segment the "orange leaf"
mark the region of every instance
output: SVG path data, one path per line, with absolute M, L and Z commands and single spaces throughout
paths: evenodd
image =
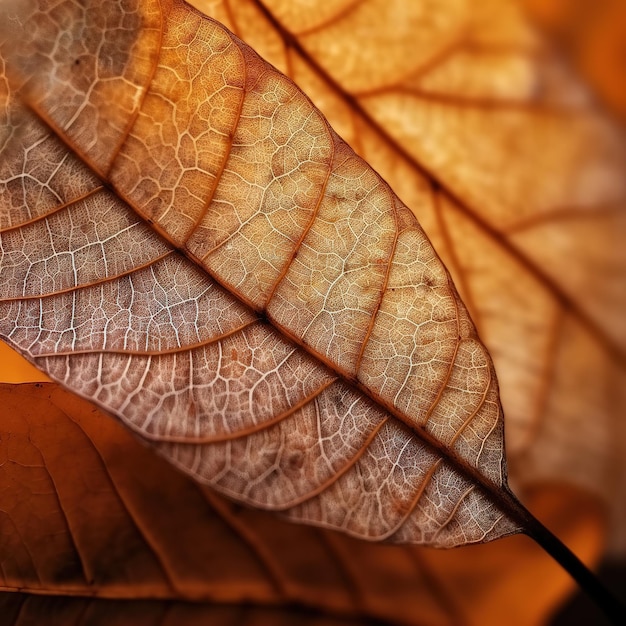
M 285 523 L 264 512 L 242 509 L 201 488 L 153 454 L 117 423 L 92 405 L 52 384 L 0 385 L 3 426 L 11 435 L 0 438 L 0 503 L 1 517 L 0 550 L 4 556 L 0 584 L 7 593 L 0 593 L 2 624 L 21 626 L 26 623 L 67 624 L 71 623 L 152 625 L 293 623 L 304 624 L 386 624 L 433 626 L 456 626 L 460 624 L 535 624 L 543 620 L 571 584 L 566 574 L 526 537 L 512 537 L 501 542 L 449 551 L 433 551 L 410 546 L 394 546 L 361 542 L 331 531 Z M 533 508 L 588 560 L 598 555 L 603 528 L 602 517 L 594 501 L 567 490 L 545 489 L 532 493 Z M 531 599 L 519 600 L 520 589 L 532 589 Z

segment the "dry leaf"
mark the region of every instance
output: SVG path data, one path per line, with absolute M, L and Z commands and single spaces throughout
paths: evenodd
M 583 86 L 565 70 L 557 57 L 527 26 L 517 2 L 502 0 L 475 3 L 457 0 L 412 3 L 379 1 L 317 3 L 243 0 L 228 2 L 196 0 L 195 4 L 221 20 L 305 90 L 341 135 L 383 176 L 415 214 L 449 269 L 495 363 L 507 425 L 507 454 L 514 486 L 537 481 L 568 481 L 602 495 L 614 510 L 613 538 L 626 546 L 626 420 L 626 325 L 623 320 L 626 307 L 626 155 L 623 133 L 596 111 Z
M 199 487 L 134 439 L 127 430 L 87 402 L 53 384 L 0 385 L 4 435 L 0 439 L 0 552 L 3 556 L 0 585 L 12 593 L 0 593 L 0 623 L 7 626 L 31 624 L 119 624 L 173 626 L 192 624 L 381 624 L 450 626 L 506 623 L 523 626 L 540 623 L 571 584 L 563 570 L 527 538 L 521 536 L 494 543 L 442 552 L 413 547 L 370 544 L 328 531 L 283 522 L 266 513 L 242 509 Z M 532 495 L 533 506 L 587 561 L 599 552 L 604 529 L 599 509 L 590 499 L 558 489 L 544 489 Z M 532 600 L 519 601 L 519 589 L 533 588 Z
M 115 610 L 116 614 L 121 608 L 119 603 L 103 603 L 99 600 L 95 601 L 85 601 L 78 599 L 71 601 L 63 602 L 65 611 L 75 610 L 79 613 L 87 611 L 87 614 L 91 616 L 89 619 L 95 619 L 94 615 L 91 611 L 97 610 L 99 619 L 104 620 L 108 610 Z M 31 597 L 25 597 L 14 595 L 12 603 L 10 600 L 6 606 L 15 606 L 20 605 L 23 600 L 26 604 L 22 608 L 22 616 L 27 615 L 29 610 L 34 607 L 41 607 L 42 604 L 49 604 L 45 601 L 41 601 Z M 145 607 L 148 612 L 154 611 L 154 615 L 159 615 L 166 608 L 162 606 L 160 607 L 153 604 L 151 608 Z M 506 594 L 495 593 L 491 595 L 491 603 L 506 596 Z M 177 613 L 174 619 L 169 612 L 167 613 L 168 619 L 182 620 L 181 614 Z M 455 592 L 456 587 L 452 587 L 447 593 L 449 597 L 453 597 Z M 476 595 L 474 591 L 468 598 L 470 604 L 474 602 Z M 234 619 L 232 612 L 224 610 L 224 615 L 228 616 L 228 619 Z M 277 613 L 267 613 L 273 617 L 265 618 L 271 620 L 278 619 Z M 258 613 L 255 612 L 251 619 L 261 619 Z M 535 606 L 533 603 L 529 608 L 532 613 L 535 609 Z M 500 566 L 498 563 L 498 567 L 492 571 L 500 573 Z M 202 613 L 194 613 L 195 610 L 188 613 L 193 614 L 197 617 Z M 241 611 L 236 614 L 240 617 L 246 611 Z M 455 601 L 452 603 L 458 606 L 463 603 Z M 51 606 L 58 606 L 59 603 L 51 602 Z M 473 577 L 471 572 L 468 577 L 470 579 Z M 279 38 L 279 49 L 282 45 Z M 310 619 L 314 621 L 316 618 L 312 616 Z M 521 623 L 526 623 L 523 617 Z M 174 611 L 171 607 L 167 611 Z M 459 587 L 463 590 L 463 584 Z M 177 607 L 176 610 L 177 611 L 182 607 Z M 537 611 L 536 615 L 540 614 L 540 611 Z M 80 65 L 80 60 L 78 60 L 78 65 Z M 514 588 L 511 584 L 510 589 Z M 289 620 L 289 617 L 284 618 Z M 115 605 L 114 609 L 111 608 Z M 327 618 L 326 614 L 324 617 Z
M 447 547 L 485 541 L 517 532 L 530 521 L 506 486 L 501 413 L 493 367 L 445 270 L 416 221 L 384 182 L 332 132 L 302 92 L 222 27 L 180 2 L 96 3 L 88 11 L 69 0 L 60 3 L 10 2 L 2 34 L 6 72 L 4 82 L 3 192 L 0 333 L 52 378 L 110 410 L 175 464 L 220 491 L 243 502 L 368 539 L 407 541 Z

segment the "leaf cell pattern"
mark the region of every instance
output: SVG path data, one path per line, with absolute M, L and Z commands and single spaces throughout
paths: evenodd
M 375 173 L 342 142 L 300 90 L 217 23 L 178 2 L 111 1 L 88 7 L 67 1 L 6 3 L 10 18 L 0 30 L 5 68 L 2 80 L 0 270 L 0 333 L 53 378 L 111 411 L 179 467 L 238 500 L 361 537 L 447 546 L 488 540 L 520 530 L 505 512 L 507 497 L 501 411 L 493 367 L 446 272 L 416 220 Z

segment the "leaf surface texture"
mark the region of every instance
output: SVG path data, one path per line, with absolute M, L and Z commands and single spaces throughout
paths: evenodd
M 6 64 L 4 83 L 3 189 L 0 330 L 5 338 L 55 379 L 111 411 L 179 467 L 240 501 L 361 537 L 447 546 L 484 541 L 519 531 L 520 520 L 506 486 L 501 413 L 493 367 L 447 273 L 414 217 L 378 176 L 340 140 L 307 98 L 289 81 L 218 24 L 179 2 L 110 2 L 86 9 L 66 1 L 9 3 L 2 50 Z

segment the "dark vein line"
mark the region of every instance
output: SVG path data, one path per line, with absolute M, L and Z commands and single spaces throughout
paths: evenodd
M 394 86 L 401 82 L 419 80 L 437 68 L 465 46 L 466 42 L 467 33 L 462 30 L 444 46 L 433 54 L 431 58 L 425 60 L 422 65 L 416 68 L 411 68 L 404 77 L 396 77 L 393 84 L 365 90 L 356 90 L 351 93 L 353 97 L 363 99 L 380 95 L 384 95 L 397 90 L 398 88 Z
M 570 105 L 559 105 L 551 103 L 539 103 L 522 100 L 476 96 L 463 96 L 421 88 L 416 86 L 400 86 L 394 85 L 386 88 L 381 88 L 371 95 L 357 96 L 362 100 L 382 95 L 397 94 L 414 97 L 420 100 L 448 106 L 462 107 L 468 109 L 476 109 L 506 111 L 521 111 L 535 115 L 574 116 L 580 115 L 580 109 Z
M 255 559 L 265 571 L 272 587 L 279 597 L 287 599 L 289 595 L 285 583 L 286 577 L 284 569 L 267 545 L 264 539 L 256 534 L 249 524 L 234 514 L 226 501 L 222 500 L 223 496 L 218 496 L 213 493 L 210 488 L 203 488 L 193 481 L 194 486 L 198 489 L 211 508 L 234 533 L 240 540 L 243 545 L 247 546 Z
M 456 515 L 459 509 L 466 497 L 476 489 L 475 485 L 471 484 L 463 493 L 457 500 L 454 506 L 444 521 L 435 532 L 430 539 L 431 542 L 434 542 L 441 532 L 449 525 Z M 498 518 L 496 522 L 500 520 L 502 518 Z
M 76 421 L 62 408 L 55 403 L 56 408 L 64 415 L 66 419 L 76 427 L 89 442 L 93 450 L 100 461 L 104 474 L 107 478 L 110 485 L 118 500 L 138 534 L 143 540 L 149 551 L 154 557 L 162 572 L 164 579 L 174 594 L 180 592 L 176 584 L 170 574 L 152 538 L 146 533 L 136 517 L 134 512 L 123 497 L 109 470 L 108 466 L 102 454 L 94 441 L 85 429 Z
M 45 457 L 38 445 L 31 439 L 30 432 L 28 437 L 31 444 L 38 452 L 42 461 L 42 469 L 44 469 L 53 487 L 53 493 L 58 505 L 60 513 L 65 523 L 68 533 L 68 539 L 74 550 L 81 566 L 84 581 L 88 586 L 93 584 L 95 580 L 94 574 L 88 566 L 86 561 L 77 544 L 72 527 L 69 522 L 68 516 L 65 510 L 59 494 L 58 486 L 45 461 Z
M 349 459 L 347 463 L 338 470 L 337 470 L 326 480 L 310 491 L 285 503 L 276 506 L 273 510 L 281 511 L 290 509 L 314 498 L 326 490 L 340 479 L 345 474 L 356 465 L 383 427 L 389 420 L 389 416 L 384 416 L 372 430 L 355 455 Z
M 325 546 L 330 554 L 332 563 L 336 566 L 337 571 L 346 584 L 347 592 L 351 599 L 355 613 L 359 612 L 363 606 L 367 605 L 367 595 L 360 581 L 359 575 L 360 571 L 353 564 L 353 559 L 346 549 L 345 542 L 337 534 L 337 530 L 312 526 L 311 529 Z
M 566 209 L 568 208 L 557 209 L 523 218 L 501 229 L 502 235 L 508 237 L 533 228 L 549 225 L 559 222 L 571 222 L 591 219 L 595 220 L 599 217 L 622 217 L 624 214 L 623 208 L 618 206 L 604 206 L 599 208 L 595 207 L 576 208 Z
M 566 317 L 565 312 L 561 307 L 557 307 L 552 323 L 551 331 L 548 337 L 548 343 L 546 347 L 546 356 L 540 361 L 544 364 L 544 370 L 541 376 L 537 394 L 536 409 L 530 417 L 531 421 L 528 433 L 516 452 L 516 459 L 530 452 L 529 448 L 538 437 L 545 422 L 548 400 L 555 380 L 558 348 Z
M 236 36 L 243 41 L 244 37 L 238 20 L 235 11 L 232 9 L 230 0 L 221 0 L 227 17 L 228 23 L 223 24 Z M 293 69 L 288 48 L 283 41 L 285 59 L 284 60 L 286 69 L 285 73 L 288 77 L 293 78 Z M 259 20 L 259 17 L 264 20 L 264 15 L 255 15 L 255 19 Z
M 30 561 L 32 570 L 40 583 L 43 583 L 37 569 L 34 557 L 27 542 L 26 543 L 17 525 L 10 514 L 6 511 L 2 509 L 0 513 L 4 514 L 14 530 L 22 545 Z M 4 565 L 0 564 L 2 568 L 4 581 L 7 582 L 7 578 L 4 572 Z M 35 467 L 41 468 L 42 464 Z
M 61 211 L 79 203 L 105 189 L 104 186 L 100 185 L 78 197 L 67 201 L 54 207 L 45 213 L 8 227 L 0 228 L 0 235 L 9 232 L 29 226 L 38 222 L 47 220 L 51 216 L 61 212 Z
M 116 274 L 99 279 L 50 292 L 44 294 L 15 296 L 0 298 L 0 302 L 5 302 L 41 300 L 48 298 L 53 298 L 65 294 L 72 293 L 76 293 L 82 290 L 106 284 L 112 282 L 153 266 L 164 259 L 176 252 L 173 248 L 165 252 L 142 264 Z
M 489 375 L 488 382 L 484 390 L 480 400 L 477 406 L 471 414 L 466 419 L 451 439 L 449 445 L 449 446 L 453 446 L 463 432 L 478 414 L 485 404 L 486 399 L 489 392 L 492 388 L 493 379 L 492 368 L 488 368 Z M 492 432 L 493 428 L 493 424 L 490 432 L 487 436 Z M 497 423 L 496 419 L 495 423 Z
M 443 209 L 437 189 L 433 185 L 432 194 L 435 217 L 441 233 L 448 255 L 451 265 L 454 266 L 457 279 L 461 287 L 463 298 L 471 312 L 471 317 L 478 333 L 480 336 L 481 320 L 480 311 L 475 302 L 467 277 L 467 273 L 462 265 L 457 253 L 448 225 L 443 215 Z
M 361 155 L 365 155 L 365 145 L 361 136 L 361 123 L 358 117 L 353 110 L 348 108 L 348 115 L 350 122 L 350 130 L 352 134 L 349 145 L 354 148 L 355 152 Z
M 421 66 L 408 72 L 404 77 L 397 77 L 392 85 L 385 85 L 371 89 L 357 90 L 351 92 L 352 96 L 359 99 L 384 95 L 395 92 L 405 92 L 425 98 L 450 95 L 443 92 L 424 90 L 415 85 L 400 84 L 409 81 L 417 81 L 426 77 L 450 59 L 455 54 L 465 54 L 471 56 L 483 56 L 496 55 L 500 57 L 505 54 L 515 57 L 541 57 L 536 51 L 513 45 L 486 45 L 472 40 L 466 26 L 457 35 L 456 39 L 453 39 L 430 59 Z M 519 100 L 489 99 L 495 103 L 500 103 L 505 106 L 509 103 L 518 104 Z M 463 98 L 462 100 L 479 103 L 482 98 Z M 546 107 L 546 111 L 552 110 L 553 106 Z M 569 112 L 574 107 L 565 109 Z M 299 38 L 299 33 L 293 35 Z
M 291 79 L 295 84 L 295 71 L 293 63 L 292 52 L 285 41 L 281 40 L 284 49 L 285 67 L 285 75 Z
M 364 3 L 364 0 L 353 0 L 348 4 L 347 4 L 338 11 L 323 20 L 314 26 L 309 27 L 297 32 L 297 37 L 304 37 L 315 33 L 347 17 L 356 10 Z
M 404 524 L 413 513 L 415 510 L 423 494 L 430 483 L 436 471 L 443 462 L 443 458 L 440 458 L 436 460 L 425 474 L 420 483 L 405 512 L 396 523 L 384 533 L 376 538 L 377 541 L 383 541 L 394 535 Z
M 75 618 L 75 625 L 79 626 L 83 625 L 90 626 L 89 624 L 84 621 L 87 613 L 91 607 L 94 602 L 94 598 L 87 598 L 81 601 L 82 606 L 81 606 L 79 611 Z
M 105 348 L 90 348 L 60 351 L 48 353 L 37 353 L 33 358 L 43 358 L 63 356 L 74 356 L 84 354 L 118 354 L 131 357 L 136 356 L 155 356 L 159 357 L 178 353 L 187 352 L 214 344 L 235 335 L 256 324 L 261 322 L 257 319 L 252 319 L 235 328 L 224 333 L 193 344 L 189 344 L 161 350 L 140 350 Z
M 129 422 L 125 421 L 124 423 L 143 438 L 147 440 L 159 443 L 170 443 L 196 445 L 227 442 L 258 433 L 283 421 L 303 408 L 312 402 L 339 379 L 332 378 L 318 388 L 312 393 L 300 400 L 288 409 L 266 421 L 238 430 L 219 434 L 198 436 L 196 435 L 189 436 L 181 435 L 164 435 L 156 433 L 147 433 L 139 427 Z
M 394 203 L 394 197 L 389 187 L 385 186 L 385 190 L 386 194 L 389 198 L 394 222 L 394 235 L 386 262 L 385 269 L 379 295 L 371 314 L 361 345 L 354 368 L 355 374 L 358 377 L 365 351 L 375 325 L 376 319 L 383 301 L 387 288 L 400 233 L 398 210 Z
M 236 113 L 234 124 L 228 138 L 228 143 L 223 161 L 215 175 L 215 182 L 205 202 L 202 210 L 197 221 L 189 233 L 185 238 L 182 245 L 186 247 L 192 236 L 197 232 L 208 212 L 216 193 L 224 171 L 231 155 L 234 141 L 238 126 L 240 122 L 244 103 L 247 93 L 247 86 L 248 78 L 247 65 L 244 54 L 240 46 L 233 42 L 232 45 L 237 49 L 240 59 L 240 68 L 243 73 L 241 96 Z
M 457 294 L 448 274 L 447 276 L 448 290 L 455 309 L 456 331 L 456 338 L 455 345 L 445 377 L 440 385 L 436 396 L 426 413 L 421 425 L 425 427 L 440 401 L 449 382 L 453 372 L 459 348 L 462 342 L 460 320 L 460 311 Z
M 163 12 L 164 3 L 160 0 L 158 3 L 160 9 L 161 19 L 161 27 L 159 31 L 158 41 L 155 49 L 157 52 L 153 63 L 148 73 L 135 109 L 130 115 L 126 126 L 115 148 L 112 152 L 105 170 L 102 174 L 103 178 L 108 180 L 122 148 L 126 142 L 134 126 L 148 94 L 150 90 L 154 76 L 159 65 L 162 49 L 162 45 L 164 36 L 166 17 Z M 92 168 L 97 172 L 97 169 Z
M 22 620 L 24 613 L 27 608 L 26 606 L 30 598 L 24 593 L 19 593 L 21 602 L 15 619 L 12 626 L 19 626 L 23 623 Z M 32 624 L 30 618 L 25 624 Z
M 325 118 L 323 118 L 325 126 L 330 138 L 331 146 L 331 157 L 329 166 L 316 203 L 309 220 L 295 244 L 292 250 L 291 255 L 278 276 L 266 299 L 265 308 L 267 308 L 282 281 L 285 277 L 303 243 L 314 224 L 316 220 L 326 194 L 327 186 L 333 171 L 333 166 L 335 157 L 336 147 L 332 137 L 332 132 Z

